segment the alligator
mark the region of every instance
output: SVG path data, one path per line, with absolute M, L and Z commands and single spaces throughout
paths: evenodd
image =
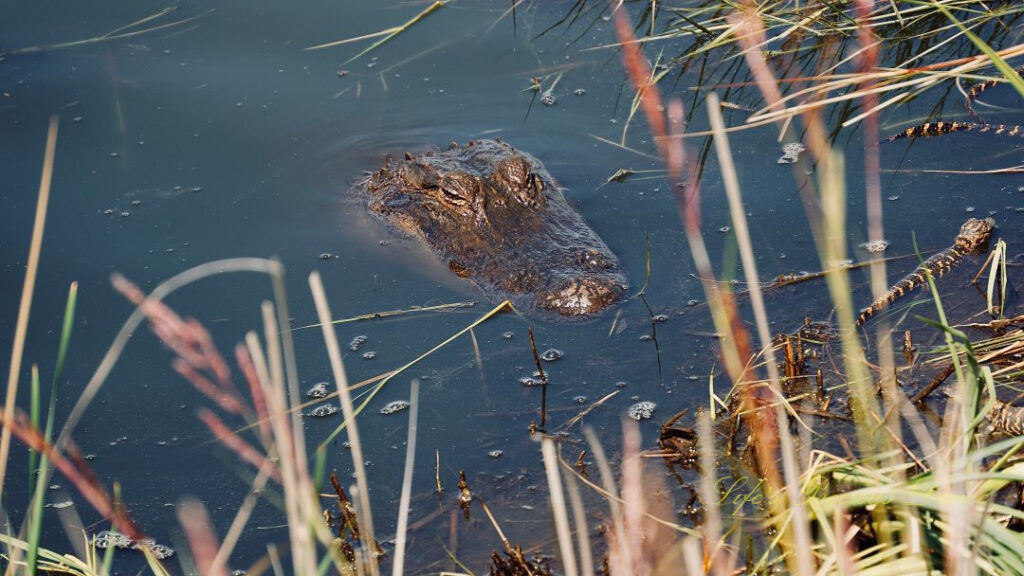
M 874 314 L 883 309 L 900 297 L 926 283 L 929 275 L 936 277 L 943 275 L 960 262 L 965 255 L 983 251 L 995 226 L 995 221 L 992 217 L 984 219 L 970 218 L 962 225 L 953 245 L 929 258 L 914 271 L 892 287 L 886 294 L 879 298 L 861 312 L 856 321 L 856 326 L 861 326 Z
M 1000 80 L 991 80 L 973 85 L 968 91 L 966 98 L 966 109 L 968 113 L 974 120 L 973 122 L 946 122 L 942 121 L 930 122 L 908 128 L 888 138 L 888 143 L 905 138 L 925 138 L 944 135 L 953 132 L 970 131 L 1015 137 L 1024 137 L 1024 126 L 1014 125 L 992 124 L 982 118 L 976 111 L 974 107 L 974 102 L 980 94 L 998 84 Z M 1017 75 L 1024 76 L 1024 67 L 1013 70 Z
M 952 132 L 967 131 L 975 131 L 981 133 L 990 133 L 1012 137 L 1024 137 L 1024 127 L 1017 125 L 1011 125 L 965 122 L 950 122 L 938 121 L 923 124 L 909 128 L 888 138 L 889 143 L 905 138 L 925 138 L 944 135 Z
M 487 139 L 471 141 L 463 147 L 453 142 L 447 150 L 414 155 L 407 153 L 404 160 L 387 159 L 384 165 L 355 184 L 356 191 L 365 198 L 367 209 L 399 232 L 421 239 L 455 275 L 471 280 L 486 292 L 510 298 L 517 307 L 554 312 L 564 317 L 579 317 L 602 311 L 623 297 L 629 285 L 614 254 L 568 203 L 558 185 L 538 159 L 517 150 L 503 141 Z

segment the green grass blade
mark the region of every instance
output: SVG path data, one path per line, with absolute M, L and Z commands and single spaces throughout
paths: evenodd
M 56 410 L 56 403 L 65 366 L 67 354 L 73 330 L 78 288 L 77 282 L 72 282 L 69 288 L 53 379 L 51 385 L 44 437 L 48 443 L 52 436 Z M 28 575 L 33 576 L 37 564 L 38 544 L 41 536 L 42 516 L 48 473 L 48 460 L 44 454 L 40 461 L 28 526 Z M 33 383 L 33 399 L 36 400 L 38 385 L 38 375 L 34 372 Z M 33 425 L 37 427 L 35 401 L 33 407 Z
M 38 429 L 39 425 L 40 399 L 40 384 L 38 366 L 33 364 L 31 372 L 30 393 L 30 420 L 33 427 Z M 38 453 L 30 447 L 28 451 L 29 461 L 28 473 L 29 479 L 29 485 L 33 485 L 37 465 Z
M 985 42 L 979 37 L 972 32 L 953 16 L 951 12 L 940 2 L 932 2 L 936 9 L 944 15 L 956 26 L 987 56 L 994 66 L 1007 80 L 1010 85 L 1024 98 L 1024 79 L 994 50 Z

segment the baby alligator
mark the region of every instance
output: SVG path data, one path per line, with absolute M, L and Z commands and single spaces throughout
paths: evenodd
M 405 157 L 402 161 L 391 160 L 356 184 L 357 190 L 366 200 L 368 210 L 402 232 L 420 238 L 455 275 L 470 279 L 486 291 L 499 293 L 501 298 L 512 298 L 515 305 L 550 311 L 563 316 L 584 316 L 603 310 L 625 295 L 627 281 L 614 254 L 567 202 L 559 186 L 538 160 L 499 140 L 478 140 L 461 147 L 453 143 L 449 150 Z
M 863 325 L 872 315 L 886 307 L 900 297 L 925 283 L 929 274 L 936 277 L 945 274 L 967 254 L 977 253 L 983 250 L 995 226 L 994 218 L 979 219 L 970 218 L 962 226 L 953 246 L 929 258 L 912 273 L 893 286 L 888 292 L 862 311 L 856 321 L 857 326 Z

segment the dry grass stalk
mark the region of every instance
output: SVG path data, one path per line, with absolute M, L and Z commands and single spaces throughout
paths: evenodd
M 682 105 L 676 101 L 669 104 L 669 125 L 672 129 L 671 135 L 667 133 L 665 121 L 661 114 L 661 101 L 656 88 L 649 87 L 643 91 L 644 108 L 648 114 L 648 123 L 655 137 L 677 194 L 677 205 L 697 271 L 711 308 L 712 316 L 717 332 L 731 335 L 723 340 L 721 349 L 729 375 L 740 395 L 742 410 L 749 414 L 747 421 L 751 429 L 760 473 L 766 479 L 769 493 L 779 495 L 784 489 L 776 463 L 776 449 L 779 438 L 779 428 L 776 418 L 769 418 L 765 411 L 766 399 L 757 397 L 757 390 L 745 384 L 751 380 L 748 370 L 752 356 L 749 336 L 739 316 L 733 296 L 721 289 L 715 278 L 700 229 L 699 202 L 699 178 L 692 162 L 687 162 L 681 139 L 682 125 Z M 633 84 L 646 76 L 649 68 L 634 43 L 625 11 L 620 8 L 615 11 L 616 29 L 623 47 L 623 60 Z M 785 539 L 782 545 L 787 552 L 794 551 L 792 539 Z M 774 497 L 772 503 L 783 504 L 779 511 L 786 509 L 782 498 Z M 782 522 L 783 534 L 788 534 L 790 523 Z M 798 566 L 809 566 L 805 560 L 799 560 Z M 796 477 L 795 469 L 791 467 L 791 476 Z M 680 182 L 686 182 L 683 187 L 676 186 Z M 691 169 L 684 171 L 684 167 L 689 165 Z
M 409 508 L 411 497 L 418 423 L 419 383 L 418 379 L 413 379 L 410 386 L 409 419 L 407 440 L 406 461 L 403 473 L 403 478 L 396 532 L 393 571 L 393 576 L 402 576 L 404 572 L 405 549 L 407 536 Z
M 552 439 L 544 437 L 541 442 L 542 454 L 548 483 L 551 506 L 555 521 L 556 532 L 558 537 L 560 557 L 566 576 L 578 576 L 578 571 L 576 558 L 572 543 L 572 538 L 563 488 L 559 471 L 555 445 Z
M 19 385 L 19 379 L 29 318 L 38 268 L 52 179 L 59 118 L 56 114 L 50 117 L 44 156 L 44 160 L 37 199 L 36 209 L 24 281 L 18 311 L 12 347 L 3 415 L 4 422 L 11 423 L 14 419 L 15 404 Z M 10 446 L 11 429 L 5 426 L 0 434 L 0 494 L 3 494 Z
M 222 565 L 218 566 L 214 562 L 219 547 L 218 540 L 205 506 L 199 501 L 192 499 L 186 499 L 178 504 L 177 510 L 178 522 L 182 525 L 197 572 L 204 576 L 227 576 L 227 572 Z
M 67 456 L 57 450 L 54 444 L 47 442 L 41 431 L 32 426 L 28 416 L 22 412 L 16 411 L 12 419 L 8 420 L 0 415 L 0 423 L 15 436 L 30 448 L 46 456 L 53 467 L 74 484 L 76 488 L 96 511 L 112 522 L 116 529 L 134 539 L 143 538 L 143 533 L 132 520 L 121 503 L 111 498 L 73 443 L 68 443 L 66 448 Z
M 332 323 L 330 310 L 319 274 L 315 271 L 309 275 L 309 282 L 315 303 L 334 377 L 338 388 L 344 419 L 344 424 L 349 440 L 358 489 L 359 508 L 357 509 L 369 549 L 361 548 L 362 560 L 372 576 L 377 576 L 379 572 L 376 541 L 374 533 L 368 486 L 361 444 L 355 418 L 355 414 L 337 338 Z
M 598 467 L 605 495 L 608 502 L 612 524 L 612 537 L 619 542 L 626 542 L 625 523 L 618 493 L 611 467 L 600 442 L 594 430 L 589 426 L 585 426 L 583 431 Z M 611 574 L 622 575 L 629 574 L 633 565 L 632 548 L 624 547 L 614 556 L 609 558 L 609 566 Z
M 280 483 L 281 478 L 273 463 L 228 427 L 210 409 L 202 408 L 199 412 L 199 418 L 211 431 L 220 442 L 233 451 L 243 460 L 262 472 L 266 472 L 272 478 Z
M 779 375 L 765 306 L 758 279 L 757 267 L 739 188 L 739 184 L 728 143 L 728 138 L 721 130 L 724 125 L 716 94 L 712 93 L 707 100 L 712 127 L 716 130 L 715 143 L 739 247 L 744 273 L 750 288 L 751 303 L 754 312 L 761 350 L 764 355 L 771 388 L 775 396 L 784 397 Z M 777 515 L 788 508 L 794 516 L 791 523 L 793 542 L 787 543 L 795 553 L 797 573 L 810 575 L 813 571 L 813 562 L 810 554 L 811 540 L 807 525 L 807 514 L 799 487 L 799 478 L 801 471 L 797 462 L 792 438 L 789 432 L 787 415 L 783 407 L 786 403 L 775 404 L 775 431 L 781 446 L 781 454 L 787 499 L 774 498 L 773 502 L 778 501 L 772 512 Z M 758 437 L 759 443 L 767 439 Z M 769 443 L 775 439 L 769 436 Z

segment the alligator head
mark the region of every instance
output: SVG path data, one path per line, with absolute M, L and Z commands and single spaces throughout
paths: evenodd
M 993 218 L 989 217 L 984 219 L 970 218 L 963 224 L 955 240 L 955 246 L 965 253 L 975 253 L 983 251 L 995 226 L 995 222 Z
M 498 140 L 477 140 L 463 147 L 453 144 L 447 151 L 407 156 L 401 161 L 388 160 L 384 166 L 357 184 L 366 198 L 369 210 L 402 232 L 420 238 L 456 275 L 470 279 L 486 290 L 511 295 L 518 305 L 529 304 L 567 316 L 589 315 L 606 308 L 624 296 L 628 284 L 615 256 L 575 210 L 570 207 L 558 185 L 539 161 Z

